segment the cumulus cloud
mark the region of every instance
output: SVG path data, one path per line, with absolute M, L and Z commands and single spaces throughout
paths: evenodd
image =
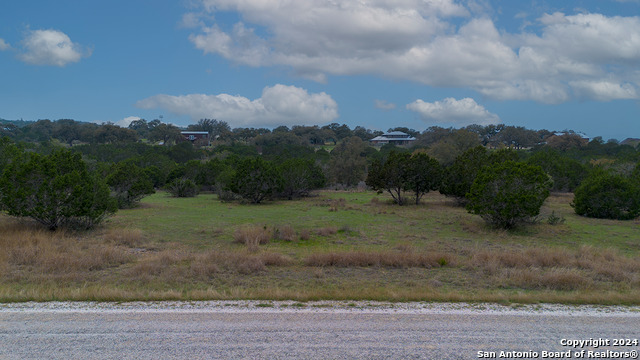
M 117 125 L 124 128 L 128 127 L 131 123 L 131 122 L 136 121 L 141 119 L 140 117 L 134 116 L 130 116 L 120 120 L 115 123 Z
M 10 49 L 10 45 L 3 40 L 5 39 L 0 38 L 0 51 L 2 51 Z
M 467 8 L 454 0 L 378 0 L 365 2 L 357 0 L 331 1 L 317 0 L 299 1 L 252 0 L 201 0 L 203 14 L 198 29 L 189 37 L 194 46 L 206 53 L 216 54 L 239 64 L 251 66 L 286 66 L 299 76 L 324 82 L 329 74 L 342 75 L 372 74 L 388 78 L 415 81 L 429 86 L 472 88 L 489 98 L 531 100 L 547 103 L 562 103 L 575 97 L 603 100 L 638 98 L 640 82 L 634 73 L 640 58 L 640 16 L 607 16 L 600 14 L 580 13 L 572 16 L 561 13 L 546 14 L 524 27 L 521 33 L 498 31 L 493 21 L 487 16 L 476 16 L 471 2 L 466 3 Z M 228 29 L 211 20 L 217 12 L 237 12 L 242 20 Z
M 33 30 L 28 33 L 22 43 L 24 51 L 19 57 L 25 62 L 36 65 L 43 65 L 64 66 L 70 63 L 77 62 L 84 56 L 89 56 L 90 52 L 84 50 L 77 44 L 72 42 L 68 35 L 58 30 Z
M 473 124 L 486 125 L 499 123 L 500 119 L 497 115 L 490 112 L 470 98 L 465 98 L 458 100 L 451 98 L 447 98 L 442 101 L 438 101 L 431 103 L 419 99 L 407 105 L 406 108 L 415 112 L 426 122 L 430 122 L 454 124 L 458 126 L 464 126 Z
M 330 122 L 338 117 L 337 105 L 330 95 L 323 92 L 309 94 L 306 89 L 278 84 L 272 87 L 264 87 L 261 98 L 251 100 L 242 96 L 236 96 L 225 94 L 212 95 L 200 94 L 192 94 L 179 96 L 163 95 L 157 95 L 138 101 L 135 106 L 146 109 L 163 108 L 176 115 L 188 115 L 195 121 L 202 118 L 215 118 L 228 122 L 231 126 L 246 127 L 290 125 L 307 125 Z
M 396 104 L 388 102 L 384 100 L 375 99 L 375 107 L 382 110 L 392 110 L 396 108 Z

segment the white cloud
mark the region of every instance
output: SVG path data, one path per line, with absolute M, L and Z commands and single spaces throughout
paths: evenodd
M 141 119 L 140 117 L 134 116 L 130 116 L 120 120 L 115 123 L 117 125 L 124 128 L 128 127 L 131 122 L 136 121 Z
M 637 99 L 638 95 L 636 89 L 631 85 L 627 83 L 625 85 L 618 82 L 602 81 L 576 81 L 569 83 L 577 97 L 584 98 L 595 99 L 601 101 L 608 101 L 616 99 Z
M 431 103 L 419 99 L 407 105 L 406 108 L 415 112 L 426 122 L 430 122 L 454 124 L 458 126 L 464 126 L 473 124 L 486 125 L 499 123 L 500 119 L 497 115 L 490 112 L 470 98 L 465 98 L 458 100 L 451 98 L 447 98 L 442 101 L 438 101 Z
M 23 41 L 24 52 L 19 56 L 22 60 L 28 63 L 36 65 L 45 65 L 64 66 L 70 63 L 77 62 L 84 56 L 89 56 L 90 52 L 84 52 L 78 44 L 73 43 L 65 33 L 55 30 L 35 30 L 29 32 Z
M 254 126 L 307 125 L 331 122 L 338 117 L 337 103 L 325 92 L 310 94 L 304 89 L 292 86 L 278 84 L 272 87 L 265 87 L 259 99 L 251 100 L 245 97 L 222 94 L 217 95 L 193 94 L 179 96 L 163 95 L 157 95 L 138 101 L 135 106 L 146 109 L 163 108 L 176 115 L 188 115 L 195 121 L 202 118 L 214 118 L 228 122 L 231 126 L 240 127 Z
M 536 28 L 536 32 L 511 34 L 498 30 L 491 19 L 483 15 L 474 17 L 473 1 L 465 3 L 468 8 L 453 0 L 380 0 L 364 1 L 354 0 L 332 1 L 319 0 L 297 1 L 255 0 L 201 0 L 203 15 L 199 27 L 190 37 L 195 47 L 207 53 L 216 54 L 239 64 L 251 66 L 285 66 L 291 68 L 296 75 L 325 83 L 329 74 L 340 75 L 373 74 L 381 77 L 414 81 L 430 86 L 471 88 L 490 98 L 532 100 L 547 103 L 558 103 L 568 101 L 575 97 L 602 100 L 638 98 L 640 84 L 633 74 L 640 60 L 640 17 L 627 17 L 585 13 L 566 15 L 562 13 L 546 14 L 524 29 Z M 226 11 L 237 12 L 243 20 L 228 30 L 211 21 L 213 14 Z M 599 86 L 597 91 L 585 91 L 585 84 L 604 84 L 612 86 Z M 453 18 L 464 20 L 462 24 L 454 23 Z
M 10 45 L 3 40 L 5 39 L 0 38 L 0 51 L 2 51 L 10 49 Z
M 382 110 L 392 110 L 396 108 L 396 104 L 388 102 L 384 100 L 375 99 L 375 107 Z

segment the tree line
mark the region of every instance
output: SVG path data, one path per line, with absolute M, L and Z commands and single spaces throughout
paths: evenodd
M 272 198 L 292 199 L 309 195 L 312 190 L 325 187 L 340 188 L 363 186 L 389 193 L 397 204 L 417 203 L 429 191 L 440 191 L 496 226 L 511 227 L 538 214 L 522 204 L 541 204 L 549 191 L 575 192 L 574 208 L 578 214 L 597 217 L 633 218 L 638 216 L 640 204 L 638 186 L 640 153 L 638 147 L 598 138 L 587 140 L 570 130 L 559 133 L 498 125 L 481 126 L 475 125 L 460 129 L 431 127 L 422 132 L 404 128 L 393 128 L 388 131 L 402 131 L 418 138 L 410 147 L 370 146 L 368 140 L 381 133 L 361 127 L 352 129 L 344 125 L 278 127 L 274 129 L 232 129 L 223 121 L 203 119 L 188 129 L 209 132 L 214 140 L 214 146 L 204 147 L 183 140 L 175 126 L 157 121 L 141 120 L 133 121 L 127 129 L 110 124 L 87 124 L 71 120 L 41 121 L 3 130 L 12 134 L 1 139 L 0 196 L 3 208 L 8 214 L 32 217 L 53 229 L 65 223 L 89 227 L 117 209 L 132 207 L 143 197 L 159 189 L 165 189 L 176 196 L 192 196 L 201 191 L 214 191 L 222 201 L 239 201 L 259 203 Z M 502 196 L 513 200 L 513 195 L 485 192 L 497 188 L 510 189 L 514 193 L 524 189 L 535 189 L 537 193 L 517 193 L 519 203 L 502 214 L 487 215 L 492 202 Z M 43 195 L 47 191 L 62 194 L 75 194 L 68 199 L 81 199 L 82 189 L 93 189 L 93 197 L 78 201 L 90 215 L 52 210 L 63 206 L 59 196 Z M 37 196 L 58 201 L 47 205 L 37 204 Z M 35 217 L 34 211 L 47 214 L 48 221 Z M 77 177 L 92 179 L 80 187 Z M 100 200 L 104 204 L 93 208 L 87 204 Z M 29 204 L 32 209 L 18 209 L 19 204 Z M 32 186 L 30 195 L 22 183 Z

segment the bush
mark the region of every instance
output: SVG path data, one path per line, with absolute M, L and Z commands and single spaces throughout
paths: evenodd
M 145 171 L 130 161 L 126 161 L 114 165 L 112 172 L 107 178 L 107 183 L 111 188 L 114 196 L 117 200 L 119 209 L 135 207 L 140 200 L 145 196 L 155 192 L 151 181 Z
M 237 166 L 236 171 L 230 180 L 229 189 L 243 198 L 253 203 L 259 203 L 267 197 L 279 191 L 282 185 L 282 180 L 277 168 L 272 162 L 263 160 L 259 157 L 254 159 L 244 159 L 239 162 Z
M 510 161 L 495 163 L 481 170 L 471 187 L 468 197 L 467 209 L 472 213 L 480 215 L 490 224 L 496 227 L 508 229 L 519 223 L 525 222 L 531 218 L 538 215 L 543 202 L 548 196 L 552 183 L 547 174 L 538 166 Z
M 480 169 L 487 164 L 488 158 L 488 152 L 484 147 L 479 146 L 466 151 L 457 157 L 452 165 L 445 170 L 445 174 L 439 190 L 441 194 L 450 197 L 455 197 L 460 206 L 466 204 L 467 200 L 466 195 L 470 190 L 473 183 Z
M 96 174 L 89 172 L 86 165 L 82 160 L 80 154 L 71 152 L 67 150 L 56 150 L 49 155 L 45 156 L 33 153 L 21 161 L 15 161 L 7 166 L 0 180 L 0 201 L 9 215 L 32 218 L 53 230 L 63 225 L 78 227 L 89 228 L 99 223 L 117 210 L 117 205 L 114 199 L 110 197 L 110 191 L 104 180 Z
M 547 221 L 548 224 L 551 225 L 556 225 L 565 224 L 563 223 L 567 220 L 562 216 L 560 216 L 556 215 L 555 211 L 551 211 L 553 212 L 548 216 Z
M 277 168 L 282 178 L 282 196 L 290 200 L 296 197 L 303 197 L 308 195 L 311 190 L 320 188 L 324 186 L 326 181 L 321 168 L 312 160 L 306 160 L 293 158 L 285 161 Z
M 640 183 L 626 177 L 602 171 L 596 171 L 587 178 L 583 182 L 575 191 L 575 196 L 572 205 L 576 213 L 580 215 L 589 217 L 625 220 L 632 219 L 640 215 Z
M 167 187 L 167 191 L 174 197 L 194 197 L 198 194 L 199 190 L 197 185 L 191 179 L 179 178 L 181 179 L 176 179 L 171 182 Z
M 555 149 L 544 148 L 536 153 L 526 161 L 532 164 L 541 166 L 553 179 L 553 184 L 552 191 L 569 192 L 574 191 L 580 184 L 586 176 L 587 172 L 586 167 L 577 161 L 561 154 Z

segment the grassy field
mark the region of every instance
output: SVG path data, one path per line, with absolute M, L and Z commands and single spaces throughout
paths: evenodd
M 583 218 L 574 214 L 570 206 L 571 194 L 552 195 L 543 207 L 540 222 L 508 232 L 487 228 L 481 218 L 472 215 L 437 193 L 428 194 L 422 205 L 397 206 L 390 203 L 390 198 L 370 192 L 341 192 L 327 191 L 307 199 L 252 205 L 219 202 L 215 195 L 204 194 L 194 198 L 178 199 L 159 193 L 144 199 L 140 207 L 119 212 L 101 227 L 88 233 L 49 232 L 30 222 L 0 216 L 0 301 L 98 300 L 107 301 L 180 299 L 185 300 L 220 299 L 290 299 L 302 301 L 322 299 L 404 301 L 485 301 L 509 303 L 554 302 L 565 303 L 640 304 L 640 229 L 638 220 L 626 222 Z M 566 220 L 563 224 L 551 225 L 545 221 L 552 211 Z

